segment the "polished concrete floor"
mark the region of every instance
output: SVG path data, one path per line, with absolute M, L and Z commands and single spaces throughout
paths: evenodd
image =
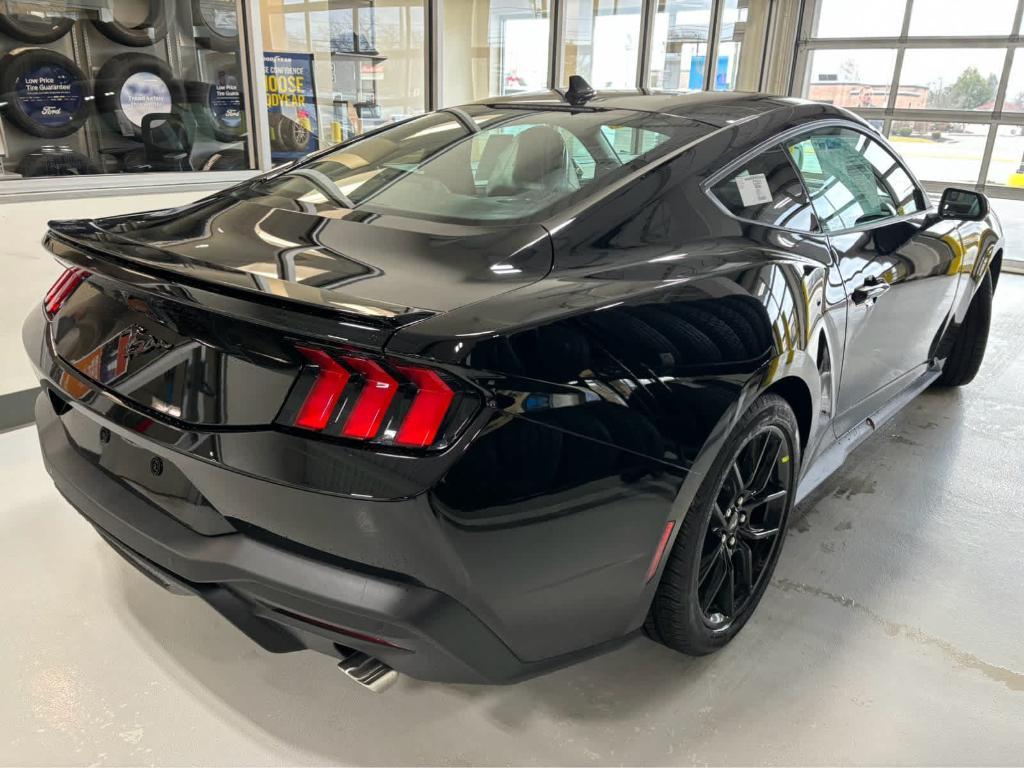
M 968 389 L 925 393 L 869 441 L 802 509 L 792 528 L 773 584 L 753 621 L 730 647 L 711 658 L 686 659 L 640 638 L 611 654 L 515 687 L 485 688 L 432 685 L 405 679 L 383 696 L 366 693 L 340 676 L 328 659 L 309 653 L 275 656 L 262 652 L 197 600 L 168 595 L 124 564 L 50 488 L 30 428 L 0 435 L 0 605 L 0 763 L 16 765 L 86 764 L 237 765 L 358 764 L 1020 764 L 1024 755 L 1024 277 L 1005 276 L 998 292 L 994 334 L 982 374 Z

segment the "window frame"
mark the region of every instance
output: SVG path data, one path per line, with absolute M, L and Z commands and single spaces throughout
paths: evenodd
M 870 125 L 862 125 L 849 119 L 832 118 L 804 123 L 781 132 L 762 142 L 725 166 L 702 182 L 700 187 L 722 213 L 731 219 L 752 225 L 796 234 L 830 236 L 869 231 L 901 221 L 905 221 L 933 211 L 934 206 L 925 188 L 909 167 L 889 145 L 888 141 Z M 786 143 L 819 129 L 837 127 L 849 129 L 877 142 L 908 176 L 925 206 L 922 210 L 902 216 L 868 222 L 862 226 L 828 232 L 822 227 L 816 212 L 812 212 L 818 228 L 812 231 L 783 227 L 740 217 L 730 211 L 712 191 L 713 186 L 740 169 L 751 160 L 778 146 L 782 148 L 792 166 L 813 210 L 813 202 L 805 181 L 789 152 Z
M 903 23 L 898 34 L 882 36 L 827 37 L 818 35 L 815 26 L 823 0 L 804 0 L 795 53 L 789 75 L 789 94 L 801 97 L 809 83 L 809 65 L 813 51 L 841 49 L 868 50 L 891 48 L 896 50 L 897 56 L 889 90 L 889 98 L 884 106 L 852 109 L 861 118 L 882 121 L 880 132 L 887 138 L 895 122 L 973 123 L 989 127 L 988 136 L 981 153 L 977 179 L 967 182 L 954 182 L 938 178 L 926 178 L 917 182 L 929 194 L 939 194 L 951 186 L 969 187 L 993 198 L 1024 200 L 1024 189 L 989 182 L 988 178 L 998 126 L 1005 125 L 1024 127 L 1024 112 L 1005 111 L 1009 80 L 1014 62 L 1024 58 L 1024 0 L 1019 0 L 1012 22 L 1012 28 L 999 35 L 921 36 L 911 34 L 910 26 L 913 14 L 914 0 L 893 0 L 902 11 Z M 966 111 L 950 109 L 906 109 L 896 106 L 906 51 L 921 49 L 1002 49 L 1005 53 L 992 111 Z
M 822 226 L 816 211 L 821 233 L 831 236 L 868 231 L 915 218 L 932 211 L 933 207 L 930 197 L 908 166 L 888 144 L 884 137 L 879 134 L 874 135 L 852 124 L 847 124 L 843 121 L 836 121 L 837 125 L 817 126 L 813 129 L 799 132 L 786 141 L 793 143 L 811 135 L 821 128 L 839 127 L 860 134 L 870 141 L 874 141 L 894 162 L 907 176 L 913 185 L 918 203 L 924 203 L 924 207 L 912 213 L 873 220 L 862 225 L 831 231 Z M 797 166 L 796 171 L 807 193 L 813 208 L 813 199 L 800 170 Z M 791 160 L 787 145 L 782 144 Z

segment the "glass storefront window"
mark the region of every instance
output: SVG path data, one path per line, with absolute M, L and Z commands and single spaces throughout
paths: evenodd
M 245 142 L 248 123 L 244 101 L 243 76 L 240 64 L 238 18 L 234 0 L 204 0 L 172 6 L 156 2 L 7 2 L 0 6 L 0 179 L 120 173 L 238 170 L 249 168 Z
M 656 89 L 675 90 L 699 90 L 703 87 L 704 73 L 712 14 L 712 0 L 659 0 L 651 40 L 651 60 L 648 87 Z
M 1007 36 L 1012 26 L 1018 0 L 985 0 L 982 4 L 966 3 L 962 0 L 914 0 L 909 31 L 910 36 L 960 37 L 965 36 Z
M 1003 108 L 1003 112 L 1024 113 L 1024 51 L 1016 50 L 1014 54 L 1014 58 L 1008 80 Z
M 816 38 L 893 37 L 900 36 L 905 15 L 905 3 L 901 0 L 859 0 L 855 2 L 848 0 L 820 0 L 812 29 L 812 36 Z
M 564 0 L 564 35 L 562 43 L 562 70 L 560 78 L 561 85 L 567 85 L 570 75 L 582 75 L 595 89 L 635 88 L 639 49 L 642 0 Z
M 1019 188 L 1024 188 L 1024 127 L 1002 125 L 997 128 L 997 132 L 987 176 L 987 183 L 1000 186 Z
M 318 148 L 340 142 L 386 123 L 398 121 L 425 112 L 425 9 L 422 0 L 354 0 L 338 3 L 315 0 L 263 0 L 260 5 L 272 161 L 276 164 L 294 159 Z
M 894 147 L 920 180 L 969 184 L 977 183 L 990 126 L 983 124 L 944 123 L 901 121 L 892 122 L 889 138 Z
M 457 105 L 494 95 L 541 90 L 548 88 L 550 24 L 547 0 L 445 0 L 443 19 L 443 100 L 445 105 Z
M 904 109 L 932 109 L 982 111 L 993 112 L 998 87 L 1006 56 L 1006 49 L 910 49 L 905 52 L 900 85 L 901 99 L 906 99 L 898 107 Z
M 807 98 L 853 109 L 887 107 L 897 56 L 895 49 L 880 49 L 864 50 L 842 49 L 838 50 L 815 50 L 810 52 L 808 59 L 808 75 L 803 96 Z M 899 106 L 904 107 L 906 99 L 902 90 L 897 99 Z
M 713 89 L 721 91 L 729 90 L 757 91 L 760 86 L 761 70 L 767 37 L 769 16 L 771 3 L 767 0 L 725 0 L 719 35 L 718 55 L 719 61 Z

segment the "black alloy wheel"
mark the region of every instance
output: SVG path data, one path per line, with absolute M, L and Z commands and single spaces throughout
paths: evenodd
M 792 491 L 792 464 L 785 435 L 779 427 L 768 425 L 747 439 L 723 479 L 705 530 L 697 581 L 698 601 L 703 619 L 711 630 L 720 631 L 728 628 L 735 617 L 742 614 L 751 598 L 759 593 L 762 581 L 768 574 L 786 517 L 788 496 Z
M 679 531 L 665 560 L 644 628 L 648 636 L 680 652 L 695 655 L 711 653 L 726 645 L 751 617 L 767 587 L 780 554 L 795 497 L 800 465 L 800 429 L 790 403 L 774 393 L 759 396 L 739 419 L 725 439 L 678 527 Z

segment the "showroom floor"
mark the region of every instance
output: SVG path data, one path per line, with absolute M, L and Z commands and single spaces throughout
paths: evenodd
M 1024 755 L 1024 569 L 1021 556 L 1024 522 L 1024 277 L 1005 275 L 998 294 L 993 339 L 979 380 L 963 391 L 925 393 L 873 438 L 804 507 L 794 523 L 774 581 L 756 617 L 732 645 L 713 657 L 689 660 L 639 638 L 617 652 L 515 687 L 481 688 L 424 684 L 406 678 L 384 695 L 370 695 L 342 677 L 327 658 L 308 653 L 279 656 L 265 654 L 199 601 L 167 595 L 120 560 L 54 492 L 41 465 L 32 428 L 0 434 L 0 486 L 6 498 L 0 517 L 0 583 L 5 594 L 0 649 L 0 764 L 157 764 L 248 765 L 331 763 L 396 764 L 676 764 L 703 763 L 1010 764 Z

